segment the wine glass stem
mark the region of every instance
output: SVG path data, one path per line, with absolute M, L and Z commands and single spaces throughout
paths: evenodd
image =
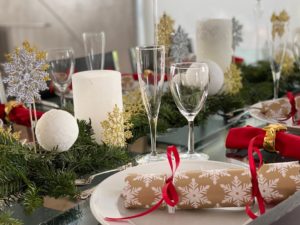
M 66 105 L 65 94 L 62 90 L 60 97 L 60 102 L 61 108 L 65 108 Z
M 194 154 L 194 121 L 192 120 L 193 121 L 188 121 L 189 130 L 188 141 L 188 154 Z
M 150 129 L 151 145 L 151 151 L 150 155 L 152 156 L 156 156 L 157 155 L 156 146 L 156 138 L 157 122 L 157 117 L 153 118 L 149 118 Z
M 274 92 L 274 99 L 277 99 L 278 98 L 279 88 L 280 72 L 275 73 L 274 71 L 273 76 Z

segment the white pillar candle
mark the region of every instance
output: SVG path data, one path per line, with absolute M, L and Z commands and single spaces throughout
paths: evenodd
M 73 97 L 74 105 L 74 111 L 76 119 L 84 120 L 88 121 L 90 118 L 92 123 L 92 127 L 95 133 L 95 139 L 97 143 L 101 144 L 102 129 L 100 123 L 108 118 L 108 113 L 113 111 L 114 106 L 117 105 L 121 111 L 123 110 L 122 95 L 121 80 L 121 76 L 120 72 L 115 71 L 103 70 L 93 70 L 91 71 L 86 71 L 77 73 L 72 76 Z
M 208 19 L 206 20 L 202 20 L 197 22 L 196 40 L 197 50 L 196 55 L 197 53 L 197 61 L 210 60 L 216 62 L 221 68 L 224 73 L 231 63 L 232 59 L 233 50 L 232 49 L 232 21 L 229 19 Z

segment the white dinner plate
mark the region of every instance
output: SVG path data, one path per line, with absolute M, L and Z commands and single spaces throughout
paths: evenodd
M 257 103 L 253 105 L 249 108 L 249 112 L 251 116 L 261 121 L 268 123 L 281 123 L 285 125 L 291 133 L 299 134 L 300 132 L 300 126 L 297 126 L 293 125 L 292 120 L 293 119 L 291 119 L 284 121 L 279 121 L 274 118 L 267 117 L 262 113 L 261 112 L 260 108 L 262 108 L 263 103 L 268 103 L 274 101 L 272 100 L 267 100 L 269 101 L 265 101 Z
M 123 206 L 123 202 L 120 195 L 125 184 L 124 179 L 128 173 L 164 173 L 170 170 L 167 161 L 141 165 L 129 168 L 123 171 L 117 173 L 107 178 L 97 186 L 90 199 L 90 207 L 93 214 L 100 223 L 104 225 L 129 225 L 127 224 L 143 225 L 168 224 L 177 225 L 190 224 L 188 225 L 209 224 L 219 224 L 226 225 L 243 224 L 248 218 L 244 210 L 222 210 L 212 209 L 190 210 L 178 210 L 173 214 L 168 214 L 166 209 L 157 210 L 143 217 L 121 222 L 109 222 L 104 220 L 105 217 L 122 217 L 132 215 L 146 210 L 144 209 L 127 210 Z M 182 160 L 178 171 L 182 171 L 202 169 L 208 170 L 213 169 L 236 168 L 241 168 L 241 166 L 233 164 L 213 161 L 188 161 Z

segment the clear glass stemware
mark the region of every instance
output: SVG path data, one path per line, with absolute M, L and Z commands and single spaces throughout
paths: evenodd
M 182 115 L 187 119 L 189 128 L 188 143 L 188 152 L 184 154 L 181 154 L 181 158 L 192 159 L 197 159 L 208 160 L 208 155 L 201 153 L 195 153 L 194 148 L 194 119 L 203 107 L 205 103 L 208 92 L 209 74 L 209 70 L 207 64 L 203 63 L 185 62 L 187 63 L 176 63 L 171 65 L 171 72 L 169 77 L 169 81 L 170 89 L 176 105 Z
M 138 76 L 142 99 L 146 110 L 149 122 L 150 127 L 151 147 L 151 153 L 146 156 L 142 161 L 150 162 L 153 161 L 158 161 L 166 158 L 162 155 L 158 154 L 156 148 L 156 137 L 157 123 L 163 89 L 165 73 L 165 46 L 147 46 L 145 47 L 136 47 L 137 59 L 137 66 Z
M 274 86 L 273 91 L 273 98 L 276 99 L 278 98 L 279 90 L 279 83 L 281 75 L 282 66 L 284 59 L 286 50 L 287 34 L 287 24 L 286 24 L 282 22 L 277 22 L 272 25 L 272 31 L 270 31 L 268 41 L 269 55 L 270 65 L 272 73 L 273 82 Z M 284 32 L 278 32 L 280 28 Z
M 89 71 L 90 70 L 102 70 L 104 69 L 105 55 L 105 34 L 104 32 L 94 33 L 90 33 L 86 32 L 82 34 L 84 47 L 86 58 L 86 63 Z
M 299 69 L 300 69 L 300 32 L 299 32 L 295 34 L 293 42 L 293 50 L 295 61 Z
M 49 71 L 51 79 L 56 88 L 58 89 L 60 98 L 60 103 L 62 108 L 66 106 L 65 95 L 66 92 L 68 87 L 71 82 L 71 77 L 74 71 L 75 64 L 74 53 L 72 49 L 70 48 L 66 48 L 64 49 L 52 49 L 47 52 L 47 60 L 50 66 Z

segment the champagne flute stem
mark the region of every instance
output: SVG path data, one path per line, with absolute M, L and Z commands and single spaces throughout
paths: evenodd
M 276 99 L 278 98 L 279 88 L 280 72 L 275 73 L 274 71 L 273 76 L 273 85 L 274 83 L 273 95 L 274 97 L 272 98 Z
M 189 130 L 188 141 L 188 154 L 194 154 L 194 120 L 190 121 L 188 121 Z
M 157 156 L 156 145 L 156 139 L 157 123 L 157 117 L 153 118 L 149 118 L 150 131 L 151 145 L 151 151 L 150 155 L 153 156 Z

